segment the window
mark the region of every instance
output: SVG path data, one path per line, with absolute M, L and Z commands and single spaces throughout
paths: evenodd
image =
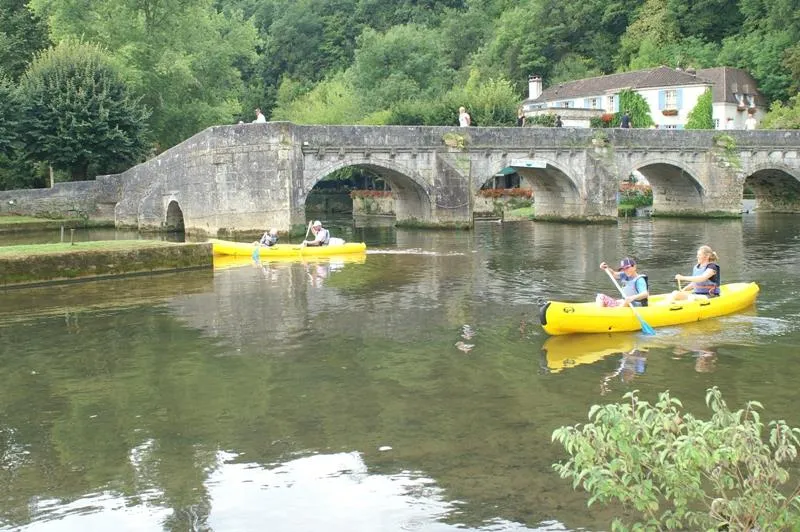
M 571 102 L 569 101 L 562 101 L 564 102 L 560 102 L 559 105 L 561 107 L 566 108 L 570 107 Z
M 664 95 L 665 99 L 664 104 L 664 109 L 678 109 L 678 95 L 677 90 L 665 90 Z
M 598 109 L 599 107 L 599 99 L 597 98 L 590 98 L 589 101 L 589 107 L 592 109 Z
M 615 97 L 614 95 L 610 95 L 609 97 L 608 95 L 608 104 L 606 108 L 607 112 L 614 112 L 615 110 Z
M 754 96 L 753 94 L 748 94 L 744 97 L 746 98 L 747 106 L 750 107 L 755 107 Z
M 719 129 L 719 119 L 714 119 L 713 121 L 714 125 L 714 129 Z
M 666 129 L 678 129 L 678 126 L 674 124 L 665 124 L 659 127 Z

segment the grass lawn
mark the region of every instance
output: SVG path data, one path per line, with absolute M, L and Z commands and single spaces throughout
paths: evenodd
M 0 257 L 18 257 L 45 254 L 63 253 L 92 250 L 127 250 L 144 247 L 149 247 L 163 245 L 165 246 L 174 245 L 174 243 L 164 241 L 148 240 L 109 240 L 107 241 L 100 241 L 80 242 L 73 245 L 68 242 L 51 244 L 39 244 L 6 246 L 0 247 Z
M 525 207 L 508 211 L 506 213 L 507 216 L 517 218 L 531 218 L 534 214 L 534 207 L 532 206 L 530 207 Z

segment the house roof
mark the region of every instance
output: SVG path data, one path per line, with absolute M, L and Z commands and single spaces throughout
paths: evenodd
M 736 93 L 747 94 L 755 94 L 755 105 L 766 107 L 767 103 L 765 98 L 758 90 L 756 81 L 749 73 L 741 69 L 729 67 L 715 67 L 717 68 L 700 69 L 696 71 L 697 76 L 708 80 L 713 83 L 712 90 L 712 101 L 717 102 L 738 103 L 735 95 Z
M 594 96 L 605 93 L 614 93 L 624 89 L 638 89 L 694 85 L 708 85 L 712 83 L 710 79 L 682 71 L 662 66 L 657 68 L 613 74 L 567 82 L 551 86 L 544 90 L 538 98 L 525 101 L 542 103 L 557 100 Z

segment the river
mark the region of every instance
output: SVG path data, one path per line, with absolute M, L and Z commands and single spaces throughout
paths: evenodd
M 635 388 L 649 401 L 666 388 L 699 417 L 709 417 L 703 401 L 706 388 L 718 385 L 731 408 L 753 399 L 765 404 L 765 420 L 781 418 L 798 425 L 800 277 L 800 219 L 794 216 L 745 215 L 740 221 L 633 219 L 614 225 L 572 225 L 526 222 L 476 224 L 474 231 L 399 230 L 386 223 L 332 225 L 334 235 L 367 242 L 369 254 L 355 260 L 265 264 L 218 262 L 214 271 L 198 271 L 0 291 L 0 530 L 130 530 L 431 531 L 606 530 L 619 509 L 585 505 L 588 497 L 552 471 L 552 464 L 567 454 L 549 439 L 555 427 L 584 422 L 590 405 L 614 401 Z M 547 338 L 539 325 L 538 304 L 545 299 L 584 301 L 615 290 L 597 264 L 634 255 L 656 292 L 674 290 L 674 273 L 689 273 L 698 245 L 709 244 L 719 253 L 724 282 L 756 280 L 762 289 L 754 309 L 714 320 L 659 330 L 653 339 L 637 334 Z M 77 238 L 130 238 L 130 234 L 96 231 Z M 24 238 L 58 240 L 52 233 Z

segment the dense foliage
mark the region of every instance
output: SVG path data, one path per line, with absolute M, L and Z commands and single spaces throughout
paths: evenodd
M 97 46 L 64 40 L 61 44 L 38 55 L 22 79 L 19 87 L 20 113 L 24 126 L 19 128 L 25 145 L 25 152 L 35 159 L 49 163 L 53 168 L 69 172 L 73 179 L 79 180 L 98 173 L 119 171 L 140 160 L 148 148 L 146 123 L 149 113 L 128 88 L 115 68 Z
M 699 97 L 695 106 L 689 113 L 686 125 L 686 129 L 714 129 L 712 99 L 712 93 L 710 87 Z
M 660 394 L 655 405 L 640 399 L 637 391 L 625 394 L 623 403 L 592 406 L 589 412 L 590 424 L 562 427 L 554 431 L 552 439 L 562 444 L 571 458 L 553 466 L 562 478 L 572 478 L 574 487 L 581 487 L 591 494 L 588 504 L 618 501 L 640 514 L 641 519 L 633 524 L 633 530 L 792 530 L 800 520 L 800 494 L 785 486 L 789 479 L 788 467 L 797 457 L 800 429 L 790 427 L 783 420 L 770 422 L 767 435 L 759 411 L 762 405 L 753 401 L 734 413 L 729 408 L 715 386 L 707 391 L 706 403 L 712 412 L 711 419 L 703 420 L 683 411 L 681 402 L 666 392 Z M 611 529 L 629 529 L 617 518 Z
M 262 108 L 269 118 L 305 123 L 337 123 L 455 125 L 458 106 L 466 106 L 476 125 L 514 125 L 516 107 L 526 94 L 528 74 L 541 74 L 546 85 L 591 76 L 661 65 L 699 68 L 725 65 L 747 69 L 783 118 L 766 124 L 786 124 L 787 103 L 800 87 L 800 27 L 795 0 L 760 0 L 734 3 L 724 0 L 686 2 L 679 0 L 593 0 L 558 2 L 547 0 L 403 0 L 391 3 L 372 0 L 108 0 L 100 3 L 77 0 L 0 0 L 0 69 L 17 84 L 35 53 L 63 40 L 79 38 L 104 48 L 131 90 L 152 111 L 146 125 L 153 134 L 153 151 L 161 151 L 212 125 L 252 120 L 254 107 Z M 648 127 L 649 119 L 640 115 L 636 101 L 620 105 L 631 110 L 634 127 Z M 602 125 L 618 125 L 618 116 Z

